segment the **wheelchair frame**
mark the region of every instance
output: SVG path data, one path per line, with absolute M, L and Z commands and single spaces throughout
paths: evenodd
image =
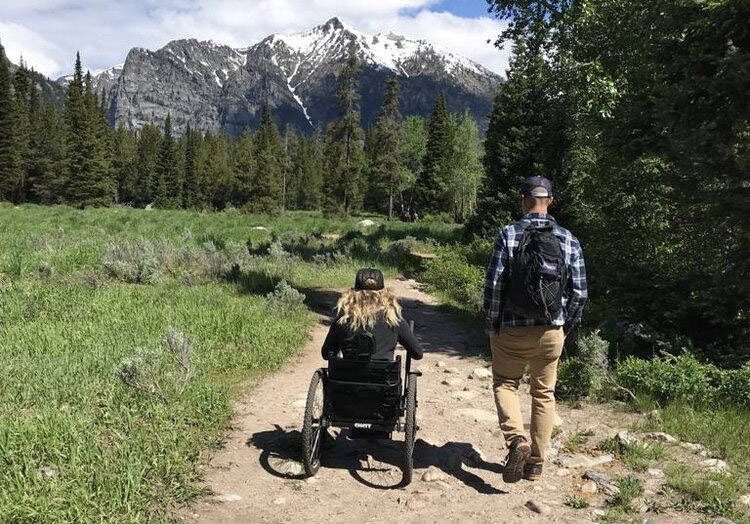
M 328 427 L 356 430 L 365 430 L 373 434 L 388 434 L 388 439 L 393 431 L 403 432 L 405 436 L 404 440 L 403 459 L 401 467 L 403 475 L 400 486 L 408 485 L 412 481 L 413 471 L 413 453 L 418 427 L 416 423 L 417 393 L 417 378 L 422 372 L 411 370 L 411 358 L 407 353 L 402 381 L 401 366 L 399 362 L 399 379 L 401 384 L 396 422 L 386 422 L 368 419 L 348 420 L 336 420 L 329 411 L 330 405 L 326 395 L 330 379 L 327 368 L 319 368 L 314 373 L 309 386 L 302 431 L 303 451 L 303 464 L 307 476 L 315 476 L 321 464 L 321 454 L 324 441 L 328 435 Z M 344 383 L 350 385 L 389 387 L 389 383 L 370 383 L 357 381 Z M 322 406 L 316 406 L 317 400 L 321 400 Z M 322 390 L 322 399 L 318 398 Z M 410 325 L 413 331 L 413 321 Z M 391 388 L 397 384 L 390 384 Z

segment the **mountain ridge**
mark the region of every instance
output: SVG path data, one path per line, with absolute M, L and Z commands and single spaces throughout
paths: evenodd
M 291 125 L 303 132 L 311 132 L 334 120 L 338 114 L 335 97 L 337 75 L 350 54 L 357 56 L 361 68 L 360 86 L 363 124 L 370 125 L 376 117 L 383 98 L 383 83 L 389 75 L 396 74 L 401 82 L 401 109 L 404 114 L 429 114 L 438 92 L 446 91 L 452 111 L 469 109 L 482 127 L 502 78 L 479 64 L 423 40 L 413 40 L 391 33 L 366 34 L 355 29 L 335 17 L 307 31 L 272 34 L 245 48 L 235 48 L 209 40 L 186 39 L 172 40 L 156 51 L 135 47 L 130 50 L 124 64 L 107 69 L 92 76 L 92 86 L 98 92 L 104 90 L 109 98 L 109 118 L 114 125 L 138 128 L 148 122 L 160 125 L 170 113 L 176 133 L 182 133 L 188 124 L 197 129 L 215 132 L 225 131 L 234 136 L 241 134 L 244 128 L 257 126 L 261 105 L 267 100 L 270 104 L 280 126 Z M 57 80 L 62 84 L 69 80 L 67 76 Z

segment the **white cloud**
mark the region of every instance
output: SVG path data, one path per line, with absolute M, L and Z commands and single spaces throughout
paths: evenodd
M 486 42 L 494 39 L 503 27 L 499 22 L 488 17 L 464 18 L 445 12 L 436 12 L 429 9 L 439 0 L 369 0 L 361 2 L 333 0 L 113 0 L 5 0 L 0 22 L 0 39 L 14 62 L 21 52 L 29 65 L 52 77 L 70 73 L 76 50 L 80 50 L 85 66 L 93 70 L 102 69 L 123 61 L 131 47 L 159 48 L 171 40 L 182 38 L 210 39 L 236 47 L 252 45 L 270 33 L 306 30 L 334 16 L 338 16 L 350 25 L 365 32 L 392 31 L 409 37 L 425 39 L 460 55 L 466 56 L 499 73 L 503 73 L 507 64 L 507 52 L 501 52 Z

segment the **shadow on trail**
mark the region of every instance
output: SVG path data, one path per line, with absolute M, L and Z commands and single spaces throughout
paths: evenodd
M 322 448 L 321 468 L 346 469 L 353 478 L 365 486 L 375 489 L 397 489 L 403 487 L 401 471 L 403 440 L 350 439 L 347 431 L 340 431 L 335 438 L 329 435 Z M 503 465 L 485 461 L 471 444 L 463 442 L 448 442 L 439 447 L 421 439 L 415 441 L 414 458 L 414 469 L 425 469 L 432 466 L 482 494 L 508 494 L 492 485 L 465 467 L 480 469 L 498 474 L 502 473 Z M 299 464 L 302 460 L 301 437 L 299 430 L 285 430 L 277 425 L 275 429 L 256 433 L 248 439 L 246 444 L 261 450 L 260 461 L 265 471 L 274 476 L 287 479 L 304 479 Z

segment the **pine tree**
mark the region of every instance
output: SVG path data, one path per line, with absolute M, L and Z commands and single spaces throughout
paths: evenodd
M 365 183 L 364 176 L 366 165 L 366 159 L 364 151 L 364 133 L 360 124 L 360 97 L 358 91 L 359 67 L 355 56 L 351 55 L 338 78 L 339 86 L 337 92 L 339 108 L 341 112 L 340 120 L 329 126 L 326 135 L 326 154 L 327 170 L 324 189 L 327 209 L 351 212 L 361 208 Z
M 157 178 L 155 201 L 156 206 L 162 208 L 180 208 L 182 205 L 182 182 L 177 163 L 177 155 L 175 142 L 172 133 L 172 129 L 171 116 L 168 114 L 165 120 L 160 150 L 156 172 L 158 179 Z
M 67 189 L 67 200 L 70 204 L 83 208 L 91 206 L 106 206 L 111 204 L 115 195 L 115 189 L 110 170 L 110 150 L 107 136 L 102 121 L 103 117 L 96 96 L 91 89 L 91 75 L 87 74 L 84 82 L 79 55 L 77 53 L 74 77 L 68 87 L 68 95 L 66 101 L 66 119 L 68 123 L 68 157 L 70 178 Z
M 240 207 L 247 206 L 252 197 L 254 180 L 257 171 L 255 145 L 255 138 L 251 130 L 246 128 L 234 146 L 234 152 L 235 187 L 232 193 L 232 201 L 235 206 Z
M 271 115 L 270 107 L 266 102 L 261 109 L 261 124 L 256 139 L 256 170 L 252 186 L 252 197 L 249 204 L 253 210 L 259 212 L 275 212 L 282 208 L 282 180 L 284 156 L 284 151 L 277 127 Z
M 430 211 L 434 212 L 447 211 L 448 203 L 446 196 L 448 185 L 448 172 L 453 161 L 452 157 L 454 149 L 454 132 L 444 93 L 439 93 L 428 126 L 428 137 L 422 172 L 417 181 L 416 194 L 416 201 L 423 211 Z
M 161 133 L 159 129 L 152 124 L 145 124 L 138 133 L 137 160 L 137 183 L 136 185 L 139 189 L 135 196 L 134 204 L 139 207 L 145 207 L 154 203 L 156 196 L 156 192 L 158 180 L 157 168 L 161 143 Z
M 184 171 L 184 179 L 182 195 L 183 199 L 183 207 L 189 209 L 197 207 L 199 203 L 199 193 L 198 170 L 198 151 L 200 147 L 200 134 L 192 129 L 188 123 L 185 136 Z
M 30 92 L 36 88 L 31 85 L 30 73 L 22 62 L 16 71 L 13 82 L 15 103 L 15 145 L 18 157 L 18 167 L 11 198 L 15 203 L 25 202 L 28 189 L 27 185 L 30 174 L 31 158 L 30 142 L 31 134 L 31 122 Z
M 403 167 L 401 155 L 401 115 L 399 109 L 399 84 L 396 76 L 391 76 L 387 81 L 386 95 L 385 100 L 373 132 L 371 159 L 372 183 L 377 192 L 385 195 L 387 200 L 386 208 L 389 220 L 393 218 L 394 198 L 403 190 L 406 179 L 406 173 Z
M 117 203 L 134 204 L 139 200 L 139 193 L 143 190 L 138 184 L 138 145 L 135 135 L 121 124 L 117 128 L 112 138 L 114 155 L 113 156 L 112 171 L 117 184 Z
M 484 235 L 493 235 L 499 227 L 511 222 L 520 214 L 519 197 L 519 188 L 523 178 L 531 176 L 544 176 L 554 181 L 560 171 L 564 148 L 560 142 L 563 132 L 553 124 L 560 119 L 557 113 L 560 104 L 555 103 L 554 83 L 550 81 L 549 67 L 540 48 L 529 47 L 522 39 L 515 46 L 507 81 L 502 86 L 494 104 L 485 141 L 485 153 L 484 160 L 485 182 L 479 199 L 478 212 L 467 228 L 468 232 Z
M 402 124 L 402 137 L 400 154 L 404 171 L 404 186 L 400 195 L 401 211 L 403 212 L 413 207 L 415 203 L 415 184 L 422 171 L 426 153 L 427 137 L 427 128 L 425 118 L 416 115 L 406 117 Z
M 19 163 L 15 125 L 16 117 L 16 106 L 11 86 L 11 77 L 8 63 L 5 57 L 4 50 L 0 45 L 0 199 L 7 200 L 12 198 L 18 175 Z
M 50 103 L 45 103 L 39 111 L 32 123 L 31 148 L 31 158 L 30 199 L 41 204 L 59 204 L 64 201 L 66 188 L 68 180 L 67 144 L 66 137 L 67 128 L 65 122 L 55 106 Z

